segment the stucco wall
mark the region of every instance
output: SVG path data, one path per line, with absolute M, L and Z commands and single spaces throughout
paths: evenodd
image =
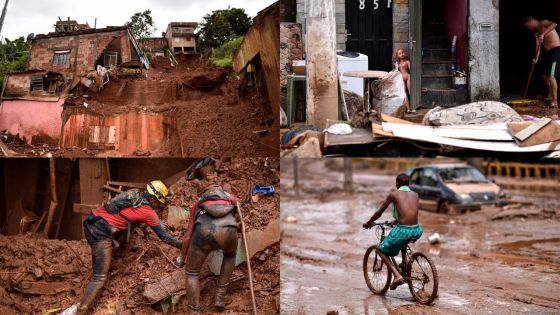
M 469 33 L 469 89 L 471 101 L 486 100 L 499 100 L 500 96 L 499 55 L 499 0 L 470 0 L 469 9 L 468 29 Z M 481 31 L 479 28 L 481 23 L 491 23 L 494 28 L 490 31 Z
M 48 137 L 55 143 L 60 139 L 60 135 L 62 123 L 61 119 L 63 99 L 56 102 L 35 101 L 27 100 L 6 100 L 1 103 L 0 108 L 0 130 L 7 130 L 10 134 L 17 135 L 25 140 L 28 144 L 33 144 L 33 137 L 41 137 L 42 141 L 46 141 Z

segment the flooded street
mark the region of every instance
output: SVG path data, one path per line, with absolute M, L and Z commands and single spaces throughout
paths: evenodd
M 432 306 L 423 306 L 415 303 L 406 284 L 382 296 L 374 295 L 366 286 L 362 271 L 362 260 L 366 249 L 379 241 L 375 230 L 364 230 L 361 226 L 374 212 L 394 186 L 395 174 L 378 174 L 372 169 L 354 169 L 354 194 L 344 193 L 342 189 L 343 176 L 341 171 L 333 171 L 324 166 L 325 160 L 300 162 L 300 193 L 297 197 L 293 188 L 293 175 L 290 163 L 282 164 L 282 180 L 283 192 L 281 202 L 282 234 L 281 249 L 281 308 L 283 314 L 325 314 L 330 311 L 336 311 L 340 314 L 507 314 L 515 313 L 540 314 L 558 314 L 560 310 L 560 292 L 557 287 L 560 282 L 560 201 L 552 199 L 545 193 L 505 191 L 510 196 L 533 203 L 522 208 L 532 215 L 518 216 L 521 209 L 507 211 L 493 206 L 483 207 L 482 210 L 456 216 L 420 211 L 419 221 L 425 231 L 423 237 L 411 246 L 413 250 L 427 253 L 435 262 L 439 276 L 439 295 Z M 430 246 L 426 237 L 438 232 L 442 238 L 440 244 Z M 391 205 L 379 221 L 391 220 Z

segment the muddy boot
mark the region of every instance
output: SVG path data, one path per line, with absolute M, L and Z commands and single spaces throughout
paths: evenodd
M 188 308 L 188 315 L 198 315 L 202 314 L 201 308 L 199 307 L 197 308 L 189 305 Z
M 218 286 L 215 297 L 214 304 L 218 309 L 222 310 L 224 309 L 226 305 L 230 304 L 232 301 L 232 299 L 230 295 L 228 295 L 227 290 L 227 286 Z

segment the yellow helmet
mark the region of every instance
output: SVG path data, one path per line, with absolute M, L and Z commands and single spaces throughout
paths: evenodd
M 168 196 L 169 192 L 167 187 L 166 186 L 162 181 L 158 180 L 154 180 L 147 184 L 147 189 L 148 193 L 156 197 L 161 203 L 165 203 L 166 201 L 165 197 Z

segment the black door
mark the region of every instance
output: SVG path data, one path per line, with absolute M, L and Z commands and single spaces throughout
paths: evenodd
M 380 70 L 389 71 L 392 67 L 391 63 L 392 47 L 392 0 L 346 0 L 345 3 L 347 37 L 346 50 L 365 54 L 368 56 L 369 70 Z

